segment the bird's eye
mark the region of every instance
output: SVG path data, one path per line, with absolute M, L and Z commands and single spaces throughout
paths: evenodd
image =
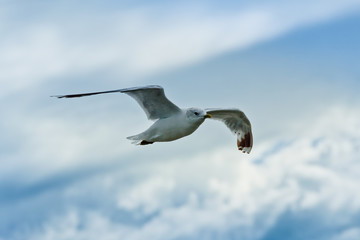
M 194 112 L 194 114 L 198 116 L 200 114 L 198 112 Z

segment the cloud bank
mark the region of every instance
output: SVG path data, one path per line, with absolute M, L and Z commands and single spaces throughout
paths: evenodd
M 26 229 L 18 232 L 13 239 L 106 239 L 212 239 L 274 239 L 275 230 L 284 227 L 290 228 L 299 223 L 299 229 L 293 229 L 291 239 L 357 239 L 360 235 L 359 222 L 360 196 L 358 189 L 360 162 L 360 128 L 359 124 L 360 114 L 359 110 L 340 106 L 333 106 L 317 117 L 303 134 L 285 142 L 271 141 L 258 145 L 253 154 L 245 157 L 232 149 L 220 148 L 185 159 L 174 156 L 164 160 L 141 163 L 125 172 L 119 169 L 67 184 L 56 194 L 56 198 L 67 199 L 65 207 L 62 203 L 56 207 L 61 210 L 48 211 L 39 225 L 27 233 Z M 45 208 L 54 209 L 55 205 L 47 201 Z M 85 201 L 90 205 L 84 206 Z M 44 199 L 49 197 L 43 194 Z
M 333 101 L 326 101 L 318 94 L 327 83 L 319 81 L 317 86 L 310 81 L 298 81 L 304 88 L 300 91 L 297 85 L 285 89 L 291 93 L 281 94 L 283 83 L 292 84 L 283 79 L 267 89 L 258 89 L 264 83 L 260 81 L 252 85 L 257 102 L 249 106 L 260 109 L 254 123 L 265 123 L 273 103 L 260 94 L 267 90 L 278 96 L 276 113 L 283 113 L 285 104 L 290 109 L 312 101 L 321 105 L 321 111 L 310 110 L 289 122 L 279 117 L 273 138 L 256 140 L 256 147 L 250 156 L 241 155 L 223 142 L 206 142 L 207 126 L 197 135 L 165 145 L 155 144 L 149 148 L 134 148 L 124 137 L 135 133 L 131 129 L 144 129 L 148 126 L 140 110 L 132 100 L 125 97 L 119 102 L 97 98 L 69 102 L 47 101 L 50 85 L 57 90 L 104 87 L 112 83 L 134 85 L 150 81 L 152 75 L 199 63 L 233 50 L 241 50 L 274 39 L 299 28 L 334 19 L 356 11 L 359 5 L 358 1 L 340 1 L 304 1 L 300 4 L 281 1 L 242 6 L 238 8 L 222 7 L 203 2 L 195 7 L 192 3 L 169 5 L 165 7 L 131 4 L 121 8 L 109 6 L 105 9 L 53 3 L 22 7 L 17 3 L 1 2 L 0 14 L 0 78 L 3 83 L 1 94 L 0 181 L 0 239 L 254 239 L 359 239 L 359 159 L 360 143 L 359 108 L 355 102 L 334 105 L 342 96 L 326 96 Z M 314 88 L 308 101 L 301 101 L 310 88 Z M 239 96 L 235 95 L 231 101 L 239 104 Z M 200 78 L 201 84 L 207 85 L 209 80 Z M 260 132 L 267 128 L 263 126 L 255 129 Z M 328 74 L 338 73 L 332 68 Z M 263 110 L 265 100 L 269 103 Z M 101 81 L 93 80 L 101 76 Z

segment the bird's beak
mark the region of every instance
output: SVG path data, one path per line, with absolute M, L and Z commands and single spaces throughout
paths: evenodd
M 211 114 L 207 114 L 203 117 L 206 118 L 212 118 L 212 115 Z

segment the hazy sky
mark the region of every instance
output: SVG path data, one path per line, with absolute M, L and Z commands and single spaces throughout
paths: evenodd
M 2 86 L 0 93 L 0 240 L 96 240 L 154 240 L 221 239 L 264 240 L 285 239 L 360 240 L 360 66 L 360 0 L 308 0 L 293 2 L 279 0 L 267 1 L 159 1 L 42 1 L 0 0 L 0 79 Z M 254 146 L 251 154 L 245 155 L 236 149 L 236 139 L 222 123 L 208 120 L 191 136 L 169 143 L 158 143 L 146 146 L 134 146 L 125 138 L 145 130 L 151 123 L 134 100 L 123 94 L 110 94 L 77 99 L 55 99 L 51 95 L 116 89 L 151 84 L 162 85 L 169 99 L 181 107 L 229 107 L 242 109 L 253 124 Z

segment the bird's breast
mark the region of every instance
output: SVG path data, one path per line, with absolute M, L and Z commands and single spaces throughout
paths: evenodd
M 195 121 L 190 121 L 186 118 L 179 116 L 180 117 L 176 117 L 161 119 L 154 123 L 153 128 L 153 129 L 156 133 L 153 135 L 157 136 L 152 140 L 157 141 L 172 141 L 186 136 L 191 134 L 192 133 L 200 126 L 203 121 L 193 122 Z

